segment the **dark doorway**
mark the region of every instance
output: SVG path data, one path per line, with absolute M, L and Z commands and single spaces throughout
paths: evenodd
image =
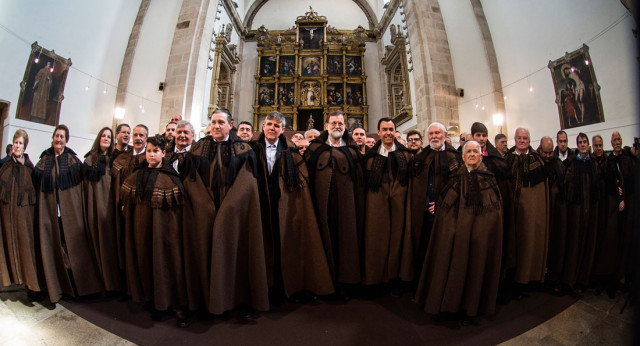
M 323 109 L 313 109 L 311 110 L 299 110 L 298 113 L 297 131 L 307 131 L 310 127 L 322 132 L 324 130 L 323 127 L 324 120 L 323 115 Z M 309 121 L 312 117 L 313 121 L 312 127 Z

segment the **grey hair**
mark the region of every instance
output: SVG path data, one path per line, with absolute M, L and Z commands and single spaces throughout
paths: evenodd
M 445 126 L 441 123 L 437 122 L 432 122 L 427 128 L 427 133 L 429 129 L 429 128 L 434 125 L 438 127 L 442 130 L 445 135 L 447 135 L 447 131 Z
M 271 111 L 273 112 L 268 113 L 265 120 L 275 120 L 278 122 L 282 123 L 282 124 L 283 129 L 286 125 L 286 120 L 285 116 L 281 113 L 276 111 Z
M 467 142 L 463 145 L 462 152 L 464 154 L 467 144 L 468 145 L 472 143 L 476 145 L 481 148 L 480 144 L 476 141 L 474 140 L 468 140 L 470 141 L 465 141 Z
M 515 130 L 515 134 L 517 134 L 518 131 L 526 131 L 528 137 L 531 138 L 530 131 L 526 128 L 520 127 Z M 514 134 L 514 138 L 516 137 Z
M 181 127 L 187 127 L 190 129 L 191 133 L 195 135 L 195 133 L 193 125 L 188 121 L 184 120 L 180 120 L 177 124 L 176 126 L 176 130 Z
M 304 134 L 304 138 L 306 139 L 307 138 L 307 134 L 311 133 L 315 133 L 318 137 L 320 134 L 320 132 L 318 130 L 314 129 L 309 129 L 311 130 L 307 130 Z

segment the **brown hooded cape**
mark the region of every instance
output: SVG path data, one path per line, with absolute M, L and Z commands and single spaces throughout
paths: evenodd
M 184 236 L 186 261 L 186 274 L 190 308 L 194 309 L 203 303 L 211 313 L 220 314 L 241 304 L 251 305 L 255 309 L 264 311 L 269 310 L 267 275 L 264 251 L 263 232 L 257 179 L 255 175 L 257 162 L 255 154 L 249 145 L 231 132 L 227 141 L 218 143 L 208 136 L 195 143 L 184 160 L 183 180 L 187 196 L 185 203 L 185 232 Z
M 320 136 L 312 141 L 305 152 L 305 157 L 309 171 L 311 189 L 326 256 L 334 281 L 341 283 L 352 284 L 361 282 L 360 253 L 363 223 L 364 199 L 364 188 L 361 155 L 346 130 L 341 140 L 349 145 L 334 147 L 326 144 L 329 134 L 325 130 Z
M 36 236 L 34 226 L 34 213 L 36 201 L 36 193 L 32 181 L 32 172 L 34 167 L 27 154 L 24 154 L 24 164 L 19 163 L 11 156 L 4 163 L 0 169 L 0 286 L 20 285 L 24 284 L 30 291 L 41 291 L 37 259 Z
M 271 175 L 268 171 L 264 133 L 261 133 L 256 141 L 251 143 L 258 159 L 261 208 L 263 221 L 264 241 L 269 287 L 283 285 L 285 296 L 289 297 L 296 292 L 307 290 L 320 295 L 333 294 L 334 289 L 329 268 L 323 246 L 319 228 L 316 218 L 309 188 L 307 168 L 295 145 L 282 134 L 279 138 L 275 163 Z
M 384 283 L 394 279 L 409 281 L 413 279 L 413 252 L 411 234 L 411 205 L 408 193 L 409 189 L 409 165 L 412 155 L 404 146 L 394 140 L 397 149 L 385 157 L 377 153 L 382 144 L 380 139 L 365 156 L 364 163 L 366 182 L 364 246 L 364 271 L 363 284 L 370 285 Z
M 576 284 L 589 285 L 594 260 L 597 236 L 599 192 L 598 175 L 597 168 L 590 153 L 588 159 L 584 160 L 577 155 L 569 161 L 565 175 L 565 186 L 568 203 L 567 216 L 567 235 L 563 279 L 563 283 L 572 287 Z
M 457 172 L 459 168 L 464 165 L 459 151 L 444 143 L 445 147 L 444 151 L 435 150 L 428 146 L 418 154 L 414 156 L 411 165 L 411 228 L 412 240 L 417 267 L 421 266 L 423 261 L 430 236 L 429 234 L 423 234 L 428 215 L 428 202 L 436 202 L 440 196 L 451 175 Z M 433 179 L 433 200 L 428 200 L 429 179 Z M 433 178 L 429 176 L 433 173 Z
M 502 241 L 502 206 L 499 189 L 494 176 L 482 163 L 479 168 L 469 173 L 464 165 L 451 178 L 441 197 L 437 203 L 436 214 L 432 233 L 415 297 L 416 302 L 424 305 L 424 310 L 432 314 L 465 311 L 468 316 L 474 316 L 479 313 L 492 314 L 495 310 L 501 269 Z
M 526 284 L 530 281 L 544 281 L 546 270 L 547 253 L 549 237 L 549 204 L 548 181 L 542 157 L 529 146 L 529 153 L 517 155 L 515 146 L 508 151 L 506 158 L 508 164 L 511 168 L 512 178 L 514 229 L 516 249 L 516 268 L 514 280 L 518 283 Z
M 115 196 L 112 192 L 112 178 L 110 172 L 110 157 L 96 153 L 90 153 L 86 156 L 83 168 L 84 178 L 83 185 L 87 228 L 93 247 L 95 258 L 107 291 L 119 291 L 123 290 L 119 262 L 116 231 L 115 216 L 116 203 Z
M 84 203 L 82 191 L 81 176 L 82 164 L 73 151 L 65 146 L 63 153 L 56 157 L 52 146 L 43 152 L 34 170 L 38 190 L 38 224 L 40 235 L 40 243 L 44 274 L 51 302 L 58 302 L 63 294 L 75 297 L 74 284 L 78 295 L 88 295 L 103 291 L 103 283 L 93 253 L 91 240 L 86 229 L 86 224 L 84 218 Z M 62 224 L 62 231 L 58 222 L 58 205 Z
M 177 174 L 172 167 L 165 165 L 160 168 L 149 168 L 145 162 L 123 182 L 120 193 L 121 201 L 124 205 L 125 229 L 125 253 L 127 281 L 129 292 L 134 302 L 153 302 L 156 309 L 165 310 L 172 306 L 182 306 L 187 304 L 187 298 L 184 269 L 182 238 L 182 208 L 184 193 L 182 185 Z
M 567 204 L 564 185 L 564 179 L 566 166 L 558 158 L 554 157 L 549 162 L 545 162 L 545 171 L 548 179 L 549 199 L 550 203 L 549 208 L 549 239 L 547 263 L 548 272 L 551 276 L 552 281 L 559 281 L 564 268 L 564 260 L 566 247 L 567 235 L 566 229 L 567 223 Z

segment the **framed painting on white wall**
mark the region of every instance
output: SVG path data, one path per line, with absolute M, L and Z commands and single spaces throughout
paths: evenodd
M 568 129 L 603 122 L 604 118 L 600 94 L 600 87 L 597 82 L 592 62 L 589 55 L 589 47 L 584 44 L 581 48 L 562 57 L 554 61 L 550 61 L 548 66 L 551 72 L 556 95 L 556 103 L 558 106 L 560 123 L 562 129 Z
M 16 118 L 40 123 L 53 126 L 58 126 L 61 103 L 64 98 L 63 93 L 66 80 L 71 61 L 58 55 L 52 50 L 48 50 L 38 45 L 38 43 L 34 41 L 23 79 L 20 85 L 21 90 L 19 97 L 18 106 L 16 110 Z

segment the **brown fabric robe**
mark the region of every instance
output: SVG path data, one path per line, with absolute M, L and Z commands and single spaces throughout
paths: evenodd
M 133 302 L 153 302 L 156 309 L 165 310 L 172 306 L 182 306 L 187 304 L 187 298 L 184 269 L 182 234 L 182 207 L 184 194 L 182 185 L 176 172 L 169 165 L 154 169 L 147 167 L 145 161 L 138 170 L 134 171 L 122 184 L 120 196 L 124 207 L 125 225 L 125 250 L 127 282 Z
M 263 221 L 264 241 L 269 287 L 283 285 L 285 296 L 289 297 L 296 292 L 307 290 L 320 295 L 333 294 L 334 289 L 328 264 L 323 248 L 322 241 L 309 190 L 307 168 L 295 145 L 282 134 L 279 138 L 276 159 L 272 173 L 268 172 L 264 134 L 262 133 L 255 142 L 251 143 L 258 159 L 261 208 Z
M 185 164 L 183 175 L 185 189 L 188 195 L 185 205 L 185 232 L 184 236 L 185 246 L 186 274 L 190 308 L 194 309 L 204 304 L 212 314 L 220 314 L 241 304 L 251 305 L 255 309 L 264 311 L 269 310 L 267 275 L 264 251 L 263 232 L 257 179 L 255 175 L 257 162 L 255 154 L 249 145 L 231 132 L 228 141 L 217 143 L 209 136 L 202 139 L 192 146 L 191 150 L 184 160 Z
M 95 258 L 107 291 L 119 291 L 123 289 L 119 263 L 116 231 L 115 216 L 116 201 L 111 186 L 112 178 L 110 172 L 110 157 L 93 153 L 86 156 L 83 168 L 84 177 L 83 186 L 87 227 L 93 247 Z
M 544 281 L 546 266 L 549 235 L 549 207 L 548 180 L 544 168 L 544 163 L 540 155 L 529 146 L 529 154 L 517 155 L 515 146 L 507 152 L 507 162 L 511 168 L 512 178 L 514 225 L 516 244 L 516 267 L 514 280 L 518 283 L 526 284 L 530 281 Z
M 346 130 L 341 140 L 349 145 L 341 147 L 333 147 L 325 143 L 330 135 L 325 130 L 320 136 L 312 141 L 305 152 L 310 179 L 310 185 L 317 217 L 320 228 L 326 256 L 334 281 L 341 283 L 352 284 L 361 282 L 360 253 L 363 224 L 364 198 L 364 192 L 362 162 L 358 149 Z
M 36 236 L 34 226 L 34 213 L 36 201 L 36 193 L 32 181 L 32 172 L 34 167 L 27 154 L 24 154 L 24 164 L 19 163 L 11 156 L 4 163 L 0 169 L 0 286 L 20 285 L 24 284 L 30 291 L 40 291 L 41 288 L 37 260 Z
M 552 281 L 559 281 L 564 268 L 564 264 L 567 236 L 566 228 L 567 226 L 567 204 L 564 185 L 564 178 L 566 166 L 557 158 L 553 158 L 550 162 L 545 162 L 545 170 L 548 180 L 550 206 L 549 221 L 549 239 L 547 264 L 548 272 Z
M 513 190 L 511 180 L 511 168 L 507 162 L 497 149 L 492 144 L 488 139 L 486 145 L 487 156 L 483 156 L 482 163 L 486 165 L 487 170 L 494 174 L 500 190 L 503 208 L 503 254 L 502 258 L 503 264 L 503 269 L 515 269 L 517 260 L 516 245 L 516 238 L 514 222 Z
M 600 223 L 593 274 L 598 275 L 612 275 L 618 278 L 624 275 L 632 273 L 633 265 L 633 244 L 635 244 L 634 233 L 637 229 L 634 212 L 635 204 L 635 176 L 638 163 L 629 150 L 623 150 L 621 155 L 617 156 L 612 153 L 607 157 L 605 162 L 602 166 L 603 172 L 603 182 L 601 190 L 605 190 L 600 203 L 604 210 L 601 215 L 604 219 Z M 622 200 L 626 205 L 623 211 L 619 212 L 619 205 Z M 618 191 L 622 188 L 622 194 Z
M 43 268 L 49 295 L 51 302 L 58 302 L 63 294 L 75 297 L 74 286 L 78 295 L 88 295 L 103 291 L 103 283 L 93 253 L 91 241 L 86 228 L 83 209 L 84 205 L 81 174 L 82 164 L 70 148 L 65 147 L 63 153 L 56 158 L 53 147 L 44 151 L 34 169 L 38 190 L 38 225 L 40 233 L 40 243 Z M 62 226 L 62 231 L 58 226 L 58 204 Z M 57 197 L 60 203 L 55 203 Z
M 364 271 L 363 284 L 370 285 L 384 283 L 394 279 L 399 279 L 405 281 L 410 281 L 414 278 L 413 259 L 413 251 L 411 239 L 411 202 L 408 195 L 409 185 L 409 164 L 413 155 L 403 146 L 395 140 L 397 150 L 390 153 L 387 158 L 377 153 L 381 145 L 380 139 L 365 156 L 364 161 L 367 191 L 365 201 L 364 262 Z
M 568 202 L 567 221 L 567 245 L 564 264 L 563 283 L 572 287 L 576 284 L 589 285 L 594 259 L 597 235 L 599 186 L 597 178 L 597 168 L 589 153 L 589 160 L 581 160 L 577 155 L 568 163 L 565 175 L 565 185 Z
M 125 227 L 124 215 L 121 209 L 120 200 L 120 190 L 123 183 L 128 176 L 144 162 L 146 162 L 146 155 L 143 153 L 133 156 L 131 148 L 123 153 L 116 149 L 111 159 L 112 163 L 110 169 L 110 174 L 112 179 L 111 184 L 111 193 L 114 203 L 114 221 L 116 229 L 116 236 L 118 260 L 120 268 L 123 272 L 125 269 L 124 229 Z
M 479 313 L 494 314 L 501 270 L 502 240 L 502 206 L 499 189 L 494 176 L 482 163 L 479 168 L 469 173 L 464 165 L 452 177 L 437 204 L 436 217 L 415 298 L 416 303 L 424 304 L 424 310 L 430 314 L 465 311 L 468 316 L 474 316 Z
M 575 158 L 576 155 L 578 151 L 575 149 L 567 148 L 568 153 L 567 158 L 563 161 L 561 161 L 566 167 L 571 160 L 571 159 Z M 553 153 L 553 157 L 559 159 L 559 148 L 556 146 L 554 149 Z
M 422 233 L 425 227 L 425 222 L 428 222 L 428 202 L 436 202 L 439 198 L 443 191 L 444 187 L 449 182 L 449 177 L 459 169 L 463 164 L 460 152 L 445 144 L 445 149 L 443 152 L 434 150 L 429 147 L 424 148 L 421 152 L 413 157 L 411 166 L 412 170 L 411 191 L 411 227 L 412 241 L 414 249 L 415 261 L 416 266 L 421 266 L 425 255 L 430 235 Z M 428 189 L 431 170 L 434 175 L 433 199 L 428 201 Z

